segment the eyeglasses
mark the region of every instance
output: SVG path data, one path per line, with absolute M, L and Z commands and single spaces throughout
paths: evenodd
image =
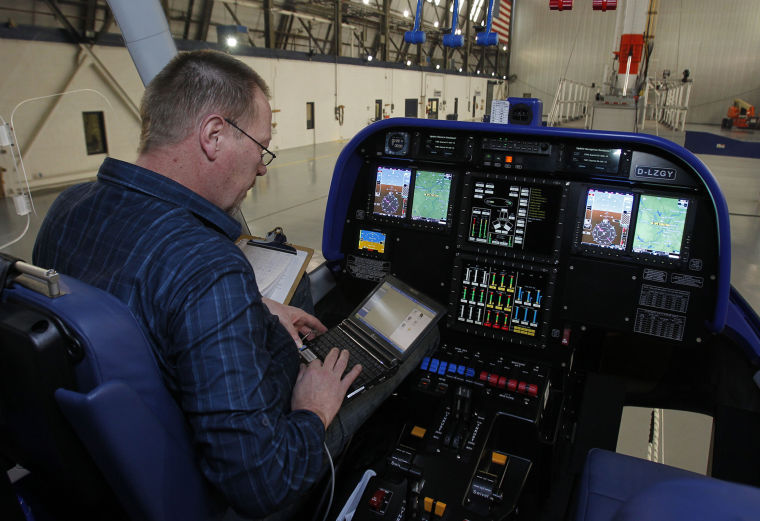
M 268 166 L 277 156 L 254 138 L 247 133 L 239 127 L 228 118 L 224 118 L 225 121 L 244 135 L 250 139 L 255 143 L 262 149 L 261 156 L 261 161 L 264 166 Z

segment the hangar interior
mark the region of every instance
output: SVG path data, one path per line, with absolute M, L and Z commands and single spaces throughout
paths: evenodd
M 757 328 L 736 334 L 739 308 L 750 325 L 760 304 L 760 179 L 760 134 L 748 108 L 760 104 L 757 23 L 760 5 L 750 0 L 730 0 L 724 7 L 708 0 L 602 2 L 593 1 L 503 0 L 489 25 L 489 3 L 482 0 L 458 1 L 459 24 L 452 29 L 453 1 L 334 1 L 162 0 L 159 4 L 178 50 L 210 48 L 228 51 L 261 73 L 272 91 L 274 162 L 241 204 L 241 216 L 254 236 L 282 226 L 290 242 L 315 249 L 309 270 L 326 267 L 334 287 L 317 305 L 317 314 L 330 327 L 348 314 L 386 273 L 398 276 L 445 307 L 440 345 L 362 430 L 340 463 L 333 505 L 318 494 L 310 508 L 334 520 L 368 468 L 376 474 L 359 498 L 355 519 L 605 519 L 583 508 L 582 472 L 588 450 L 596 447 L 736 483 L 760 487 L 758 440 Z M 67 186 L 93 179 L 104 157 L 135 159 L 143 85 L 105 0 L 0 0 L 0 63 L 0 116 L 12 126 L 14 147 L 0 146 L 2 185 L 0 251 L 30 260 L 37 229 L 56 196 Z M 532 122 L 489 123 L 500 100 L 527 100 Z M 630 69 L 620 35 L 641 34 L 637 69 Z M 665 242 L 647 240 L 665 220 L 676 234 Z M 18 216 L 18 195 L 30 193 L 33 212 Z M 499 45 L 477 45 L 490 24 Z M 444 46 L 444 37 L 462 35 L 462 47 Z M 410 43 L 409 31 L 426 32 L 425 43 Z M 741 111 L 730 126 L 724 123 L 734 105 Z M 626 475 L 628 464 L 612 460 Z

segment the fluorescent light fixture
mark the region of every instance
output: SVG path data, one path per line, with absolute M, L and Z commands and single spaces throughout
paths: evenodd
M 236 47 L 238 43 L 237 38 L 233 36 L 228 36 L 225 41 L 227 46 L 230 47 Z

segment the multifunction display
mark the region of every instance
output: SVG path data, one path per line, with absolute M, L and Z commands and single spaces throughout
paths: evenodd
M 601 190 L 602 189 L 590 188 L 587 193 L 581 240 L 582 244 L 622 251 L 626 249 L 631 221 L 634 198 L 632 193 Z
M 633 252 L 664 256 L 674 259 L 680 258 L 689 203 L 688 199 L 665 197 L 642 194 L 640 199 L 633 243 Z
M 447 223 L 449 212 L 449 201 L 451 189 L 452 173 L 417 170 L 415 174 L 415 180 L 413 193 L 412 220 L 417 220 L 443 224 Z
M 472 243 L 529 251 L 546 254 L 550 253 L 553 247 L 562 187 L 551 185 L 536 186 L 526 182 L 495 177 L 470 179 L 470 208 L 467 235 L 467 240 Z
M 385 252 L 386 234 L 378 231 L 360 229 L 359 234 L 358 249 L 375 252 L 381 254 Z

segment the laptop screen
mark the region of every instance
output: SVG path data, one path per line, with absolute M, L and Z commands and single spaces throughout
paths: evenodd
M 436 319 L 438 313 L 409 293 L 394 285 L 386 279 L 374 292 L 371 296 L 355 313 L 354 319 L 369 328 L 392 345 L 401 353 L 407 350 L 432 321 Z

